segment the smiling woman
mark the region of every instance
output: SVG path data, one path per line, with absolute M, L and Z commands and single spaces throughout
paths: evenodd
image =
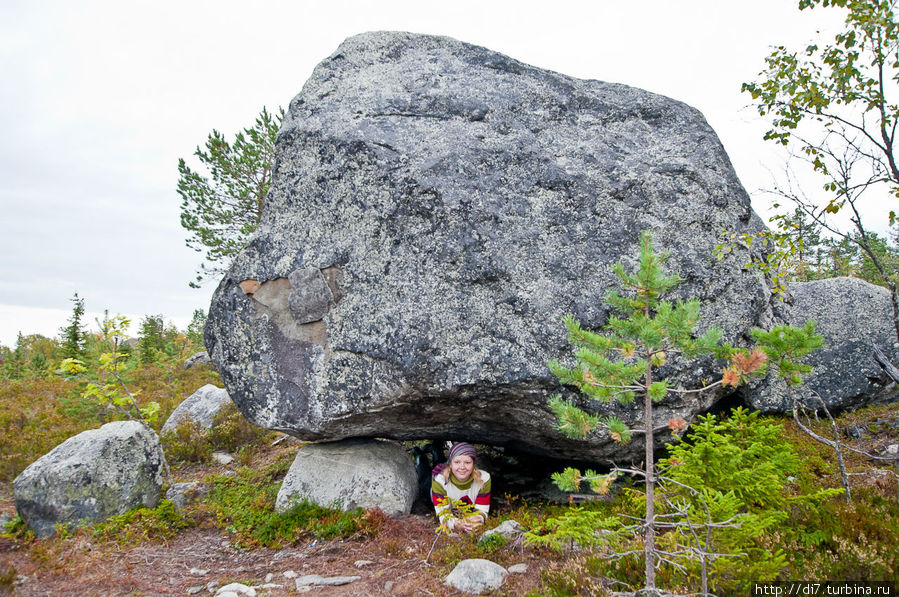
M 488 472 L 476 468 L 476 454 L 471 444 L 460 442 L 453 445 L 450 449 L 447 463 L 435 466 L 431 490 L 431 498 L 442 527 L 449 531 L 472 532 L 485 523 L 490 507 L 491 480 Z

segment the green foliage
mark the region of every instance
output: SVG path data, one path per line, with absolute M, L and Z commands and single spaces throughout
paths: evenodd
M 693 331 L 698 321 L 699 304 L 697 300 L 671 302 L 661 301 L 660 296 L 677 284 L 680 277 L 663 275 L 662 267 L 669 255 L 654 253 L 649 233 L 643 233 L 641 238 L 639 270 L 632 274 L 627 273 L 620 263 L 613 268 L 628 296 L 612 290 L 605 301 L 618 313 L 610 316 L 603 333 L 586 330 L 570 315 L 564 318 L 570 342 L 579 348 L 574 353 L 578 363 L 573 367 L 566 367 L 554 360 L 548 365 L 563 384 L 575 386 L 589 398 L 602 401 L 615 400 L 627 404 L 637 396 L 648 396 L 654 401 L 664 399 L 670 391 L 665 380 L 648 381 L 647 372 L 666 363 L 669 353 L 692 357 L 707 354 L 726 357 L 730 349 L 720 343 L 722 332 L 713 327 L 700 337 L 694 337 Z M 616 421 L 601 420 L 597 417 L 583 413 L 574 405 L 556 396 L 549 403 L 559 419 L 559 428 L 570 436 L 583 436 L 601 423 L 618 426 L 620 442 L 629 439 Z
M 162 315 L 148 316 L 144 317 L 140 324 L 138 344 L 138 353 L 141 363 L 147 364 L 158 361 L 164 351 L 165 345 L 164 333 L 165 327 Z
M 80 298 L 76 292 L 72 298 L 73 306 L 68 325 L 60 329 L 61 339 L 62 337 L 61 348 L 64 357 L 75 359 L 82 358 L 84 355 L 86 333 L 84 324 L 82 320 L 85 312 L 84 303 L 84 299 Z
M 192 169 L 183 158 L 178 163 L 179 178 L 177 190 L 181 198 L 181 224 L 188 232 L 187 245 L 198 252 L 205 252 L 206 263 L 202 265 L 192 286 L 197 287 L 200 282 L 224 271 L 255 229 L 260 219 L 265 199 L 271 184 L 276 136 L 284 115 L 283 109 L 272 115 L 264 107 L 253 126 L 237 133 L 232 144 L 218 131 L 214 129 L 208 137 L 204 149 L 197 147 L 194 156 L 199 159 L 202 169 L 198 171 Z
M 113 542 L 123 547 L 148 542 L 163 542 L 173 538 L 182 530 L 195 526 L 194 521 L 180 513 L 170 500 L 163 500 L 154 508 L 139 508 L 110 518 L 94 527 L 92 532 L 94 537 L 104 541 Z
M 0 593 L 11 592 L 14 583 L 18 576 L 15 567 L 4 564 L 0 569 Z
M 188 338 L 182 335 L 173 325 L 166 326 L 162 315 L 148 315 L 143 318 L 140 325 L 137 348 L 141 363 L 147 364 L 157 362 L 176 356 L 180 357 Z
M 174 431 L 163 434 L 160 438 L 165 454 L 171 463 L 210 462 L 212 457 L 213 447 L 209 440 L 207 430 L 201 425 L 191 419 L 187 418 L 177 425 Z
M 809 44 L 803 51 L 793 52 L 780 45 L 766 59 L 767 67 L 758 82 L 744 83 L 743 90 L 751 95 L 761 116 L 770 116 L 773 126 L 764 136 L 781 144 L 797 143 L 810 160 L 814 169 L 831 178 L 824 190 L 834 191 L 841 188 L 839 169 L 830 160 L 839 158 L 830 151 L 829 141 L 853 147 L 869 161 L 874 174 L 873 182 L 886 182 L 896 194 L 899 181 L 892 159 L 892 137 L 890 129 L 899 115 L 899 109 L 887 91 L 899 76 L 899 38 L 893 2 L 881 0 L 799 0 L 802 9 L 824 6 L 840 7 L 846 10 L 845 28 L 829 44 Z M 829 203 L 830 211 L 837 212 L 842 206 L 839 195 Z M 811 132 L 821 133 L 812 137 Z
M 750 582 L 776 579 L 786 563 L 786 555 L 779 549 L 771 549 L 761 541 L 765 534 L 782 527 L 791 509 L 816 504 L 840 494 L 842 490 L 818 490 L 810 495 L 790 496 L 788 479 L 799 472 L 799 459 L 784 437 L 781 425 L 760 419 L 758 413 L 738 408 L 728 418 L 720 419 L 713 415 L 702 417 L 692 427 L 687 441 L 668 446 L 669 457 L 660 462 L 664 477 L 662 483 L 667 500 L 661 511 L 676 509 L 687 512 L 686 522 L 704 531 L 698 533 L 691 526 L 677 526 L 664 536 L 664 543 L 671 545 L 693 544 L 709 553 L 739 554 L 735 557 L 710 558 L 711 588 L 723 593 L 747 589 Z M 688 571 L 682 582 L 698 574 L 696 562 L 683 562 Z
M 685 450 L 664 463 L 671 468 L 667 476 L 658 477 L 654 462 L 652 404 L 670 397 L 704 391 L 723 385 L 735 387 L 766 371 L 769 361 L 790 379 L 799 379 L 808 368 L 797 360 L 821 345 L 812 321 L 800 330 L 781 325 L 770 332 L 753 331 L 759 346 L 751 350 L 734 348 L 721 341 L 722 332 L 714 327 L 698 338 L 694 332 L 699 316 L 698 300 L 667 302 L 660 298 L 680 280 L 677 276 L 664 274 L 662 266 L 668 255 L 655 255 L 648 232 L 642 235 L 638 270 L 629 275 L 619 263 L 614 269 L 626 294 L 610 291 L 606 301 L 614 310 L 601 334 L 584 329 L 571 317 L 564 319 L 571 342 L 577 346 L 575 367 L 565 367 L 554 361 L 549 366 L 563 383 L 575 386 L 591 400 L 630 402 L 636 397 L 643 398 L 644 414 L 643 429 L 631 430 L 620 420 L 591 415 L 558 396 L 551 397 L 550 406 L 559 420 L 559 428 L 570 437 L 584 436 L 602 424 L 614 440 L 626 443 L 636 431 L 645 435 L 645 484 L 643 524 L 633 524 L 633 513 L 625 524 L 617 517 L 573 511 L 553 521 L 553 532 L 529 536 L 535 544 L 559 547 L 567 542 L 606 550 L 617 560 L 638 553 L 635 534 L 642 534 L 647 592 L 654 592 L 656 563 L 684 560 L 680 569 L 703 570 L 701 591 L 707 590 L 707 571 L 711 570 L 723 584 L 737 561 L 751 567 L 756 579 L 774 578 L 783 565 L 782 555 L 775 552 L 748 560 L 739 557 L 760 534 L 783 519 L 784 513 L 771 507 L 773 496 L 783 493 L 782 481 L 795 464 L 770 427 L 756 427 L 755 417 L 737 410 L 732 427 L 711 417 L 702 420 L 691 438 L 694 444 L 671 448 Z M 654 371 L 672 359 L 690 359 L 703 355 L 730 360 L 721 379 L 696 390 L 673 389 L 665 379 L 657 379 Z M 605 475 L 570 468 L 552 477 L 557 486 L 566 491 L 577 491 L 586 480 L 597 494 L 608 493 L 618 471 Z M 687 427 L 683 419 L 671 419 L 667 425 L 674 432 Z M 665 578 L 679 586 L 689 580 L 669 571 Z M 655 530 L 665 531 L 659 536 L 657 552 Z M 707 463 L 724 459 L 720 466 Z
M 46 377 L 52 374 L 54 364 L 63 357 L 61 347 L 58 341 L 38 334 L 24 335 L 19 332 L 15 347 L 11 350 L 4 346 L 0 346 L 0 379 L 29 379 Z
M 327 539 L 353 536 L 362 526 L 364 512 L 360 509 L 344 512 L 323 507 L 304 501 L 293 504 L 290 509 L 283 513 L 276 512 L 274 507 L 281 480 L 290 462 L 284 461 L 260 470 L 245 468 L 239 470 L 237 475 L 229 477 L 217 476 L 207 480 L 212 482 L 212 491 L 205 502 L 215 517 L 218 525 L 233 533 L 237 542 L 248 547 L 257 546 L 279 547 L 312 537 Z
M 608 562 L 594 554 L 586 554 L 568 558 L 562 563 L 558 563 L 545 567 L 541 572 L 542 585 L 539 592 L 528 593 L 528 597 L 532 595 L 543 597 L 599 597 L 613 594 L 603 585 L 601 578 L 602 572 L 608 568 Z M 640 573 L 638 566 L 634 566 L 632 571 L 635 576 Z
M 264 441 L 271 436 L 272 432 L 266 429 L 254 425 L 247 420 L 234 404 L 229 402 L 213 417 L 213 426 L 209 432 L 209 439 L 213 449 L 223 449 L 229 451 L 234 451 L 242 447 Z
M 581 507 L 575 507 L 559 516 L 550 518 L 546 523 L 547 532 L 528 533 L 527 538 L 528 545 L 548 547 L 558 551 L 563 549 L 578 546 L 586 548 L 609 547 L 617 547 L 627 540 L 633 538 L 633 531 L 622 523 L 622 519 L 615 513 Z
M 760 349 L 767 355 L 770 365 L 776 368 L 779 374 L 789 385 L 794 386 L 802 383 L 802 376 L 812 371 L 812 367 L 799 361 L 815 350 L 823 346 L 823 337 L 815 332 L 816 322 L 810 319 L 802 328 L 784 325 L 776 325 L 769 331 L 754 328 L 750 333 Z
M 105 333 L 113 342 L 112 352 L 100 354 L 95 380 L 88 376 L 88 370 L 84 362 L 77 359 L 67 358 L 60 363 L 61 372 L 83 383 L 82 398 L 87 401 L 95 401 L 101 405 L 111 405 L 129 418 L 140 420 L 146 424 L 152 423 L 158 415 L 160 407 L 158 402 L 152 401 L 139 405 L 136 400 L 137 393 L 130 391 L 118 371 L 120 361 L 124 355 L 118 352 L 118 344 L 126 335 L 130 321 L 122 315 L 107 321 Z
M 820 225 L 808 218 L 802 210 L 797 208 L 792 216 L 777 214 L 769 218 L 774 229 L 750 234 L 722 233 L 723 241 L 715 247 L 718 260 L 732 252 L 735 245 L 741 242 L 747 246 L 757 243 L 771 249 L 763 259 L 752 259 L 744 266 L 759 270 L 772 280 L 774 293 L 781 296 L 786 289 L 786 282 L 815 280 L 841 276 L 855 277 L 876 285 L 890 287 L 895 277 L 888 274 L 899 271 L 899 249 L 874 232 L 866 232 L 864 237 L 857 231 L 850 231 L 843 237 L 825 238 L 820 235 Z M 861 247 L 868 247 L 873 256 Z
M 166 454 L 173 462 L 209 462 L 213 451 L 222 450 L 232 452 L 242 449 L 248 449 L 271 438 L 272 432 L 254 425 L 247 420 L 233 403 L 229 402 L 223 406 L 213 418 L 212 428 L 208 430 L 190 419 L 186 419 L 177 426 L 174 432 L 164 434 L 161 439 Z
M 702 416 L 691 427 L 686 442 L 667 445 L 669 456 L 659 464 L 666 468 L 664 476 L 691 487 L 703 495 L 733 493 L 746 508 L 774 508 L 783 505 L 786 477 L 797 473 L 799 464 L 797 456 L 784 440 L 781 426 L 758 418 L 759 413 L 736 408 L 728 418 L 720 419 L 714 415 Z
M 883 246 L 863 217 L 865 197 L 874 197 L 875 201 L 899 197 L 899 168 L 896 157 L 895 137 L 899 115 L 896 90 L 899 79 L 899 26 L 894 0 L 799 0 L 800 9 L 837 8 L 845 13 L 844 28 L 832 39 L 810 44 L 797 53 L 779 45 L 766 59 L 766 68 L 755 82 L 743 83 L 743 90 L 751 95 L 759 114 L 770 118 L 771 126 L 764 138 L 794 149 L 795 157 L 804 162 L 808 169 L 822 179 L 824 194 L 804 194 L 792 179 L 776 186 L 772 192 L 781 199 L 786 199 L 831 233 L 858 246 L 874 271 L 866 274 L 883 281 L 892 291 L 895 331 L 899 338 L 899 273 L 888 265 L 893 260 L 877 253 Z M 849 211 L 849 226 L 832 216 Z M 890 210 L 889 226 L 896 224 L 896 210 Z
M 206 323 L 207 317 L 205 313 L 202 309 L 196 309 L 193 313 L 192 318 L 187 328 L 186 334 L 188 339 L 192 346 L 199 349 L 201 348 L 205 349 L 203 336 L 204 328 Z
M 508 542 L 508 538 L 495 532 L 494 534 L 481 536 L 478 542 L 478 547 L 488 555 L 498 551 L 504 547 Z
M 0 481 L 9 482 L 29 464 L 69 437 L 109 421 L 124 418 L 120 410 L 101 405 L 94 397 L 83 398 L 84 380 L 55 375 L 44 378 L 0 379 Z M 135 361 L 132 368 L 121 370 L 122 377 L 135 394 L 140 405 L 150 402 L 158 402 L 160 407 L 157 425 L 179 404 L 199 387 L 208 383 L 222 384 L 216 372 L 209 368 L 194 368 L 186 370 L 178 363 L 172 363 L 168 369 L 157 365 L 140 366 Z M 97 381 L 96 370 L 89 369 L 84 374 L 93 381 Z

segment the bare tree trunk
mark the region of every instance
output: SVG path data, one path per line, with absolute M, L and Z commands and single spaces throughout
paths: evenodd
M 818 396 L 820 402 L 830 421 L 834 435 L 834 440 L 829 440 L 818 435 L 802 423 L 798 415 L 799 404 L 796 397 L 792 395 L 793 407 L 793 416 L 794 420 L 800 428 L 812 438 L 833 448 L 836 456 L 841 475 L 842 482 L 845 492 L 845 500 L 847 503 L 851 502 L 851 487 L 849 483 L 849 478 L 842 452 L 842 444 L 839 438 L 839 432 L 834 420 L 829 412 L 823 400 Z M 790 388 L 790 395 L 794 391 Z
M 645 379 L 646 390 L 644 394 L 644 426 L 646 430 L 645 437 L 645 460 L 646 476 L 645 480 L 646 494 L 646 510 L 644 540 L 645 544 L 645 585 L 648 595 L 653 596 L 658 595 L 655 584 L 655 523 L 654 500 L 655 477 L 654 466 L 654 426 L 652 414 L 652 400 L 648 389 L 652 383 L 652 373 L 650 359 L 647 360 Z
M 893 365 L 889 358 L 878 346 L 874 345 L 874 359 L 886 373 L 895 383 L 899 384 L 899 368 Z

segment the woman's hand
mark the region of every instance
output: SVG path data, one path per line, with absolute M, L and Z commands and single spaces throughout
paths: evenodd
M 467 533 L 475 531 L 479 527 L 483 525 L 483 518 L 479 515 L 475 515 L 462 520 L 457 520 L 454 525 L 454 530 Z

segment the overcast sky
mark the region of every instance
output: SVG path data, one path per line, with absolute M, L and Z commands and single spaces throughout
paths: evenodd
M 158 313 L 184 327 L 195 308 L 207 309 L 214 282 L 197 291 L 187 287 L 202 256 L 185 247 L 176 189 L 178 157 L 188 158 L 214 127 L 229 136 L 252 123 L 261 107 L 286 107 L 319 62 L 332 53 L 344 38 L 368 30 L 400 30 L 445 35 L 487 47 L 536 66 L 579 77 L 629 84 L 681 100 L 702 111 L 721 139 L 749 193 L 770 183 L 769 169 L 779 169 L 781 157 L 761 137 L 765 129 L 739 87 L 757 76 L 772 45 L 801 48 L 820 29 L 833 30 L 841 20 L 835 11 L 798 12 L 796 0 L 687 0 L 508 2 L 339 1 L 323 2 L 168 1 L 84 1 L 3 0 L 0 10 L 0 131 L 0 205 L 3 223 L 0 244 L 0 343 L 13 346 L 17 331 L 55 336 L 70 311 L 73 292 L 84 298 L 88 312 L 124 313 L 136 318 Z M 762 213 L 768 201 L 759 198 L 755 208 Z

